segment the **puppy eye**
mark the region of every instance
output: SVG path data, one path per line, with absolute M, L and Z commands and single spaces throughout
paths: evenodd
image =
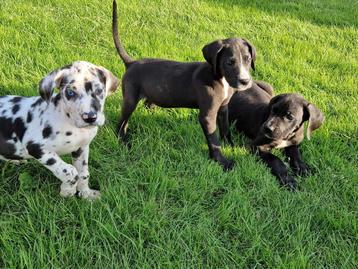
M 103 90 L 101 89 L 96 89 L 95 94 L 98 95 L 102 94 Z
M 236 62 L 235 59 L 231 59 L 229 60 L 225 63 L 229 66 L 233 66 L 235 63 Z
M 73 90 L 69 89 L 67 89 L 66 92 L 67 96 L 70 97 L 74 97 L 76 94 Z
M 245 63 L 246 62 L 250 62 L 251 60 L 251 56 L 245 55 L 244 58 Z
M 288 115 L 287 113 L 285 117 L 290 121 L 294 120 L 293 119 L 293 117 L 291 113 L 288 113 Z

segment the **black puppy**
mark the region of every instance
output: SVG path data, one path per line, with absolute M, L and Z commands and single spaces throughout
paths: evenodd
M 309 140 L 311 132 L 320 127 L 324 120 L 324 116 L 320 110 L 312 104 L 308 103 L 303 97 L 297 94 L 281 94 L 272 98 L 273 94 L 273 90 L 271 86 L 263 82 L 255 81 L 251 88 L 243 92 L 235 93 L 231 99 L 229 105 L 229 119 L 230 123 L 236 122 L 235 124 L 237 131 L 242 132 L 248 137 L 253 140 L 252 148 L 266 164 L 270 168 L 272 173 L 278 178 L 281 184 L 293 189 L 297 186 L 294 178 L 288 174 L 288 170 L 284 163 L 277 157 L 270 153 L 270 150 L 274 148 L 284 148 L 286 157 L 287 155 L 290 165 L 296 175 L 307 175 L 309 172 L 308 166 L 302 161 L 299 145 L 304 137 L 304 122 L 308 120 L 307 137 Z
M 206 137 L 209 149 L 210 157 L 221 164 L 225 171 L 233 168 L 233 161 L 225 159 L 221 152 L 219 141 L 215 134 L 217 115 L 221 118 L 220 132 L 225 134 L 228 127 L 228 118 L 227 105 L 232 95 L 236 91 L 246 90 L 253 83 L 249 72 L 250 66 L 254 69 L 255 49 L 248 41 L 238 38 L 233 38 L 215 41 L 205 46 L 202 51 L 206 62 L 199 62 L 185 63 L 159 59 L 149 59 L 133 60 L 126 52 L 119 40 L 117 22 L 117 8 L 116 1 L 113 1 L 113 22 L 112 26 L 114 42 L 117 50 L 126 67 L 126 71 L 123 76 L 122 85 L 123 97 L 122 114 L 118 124 L 118 134 L 124 141 L 129 118 L 135 109 L 140 99 L 146 99 L 148 104 L 155 104 L 161 107 L 170 108 L 199 108 L 199 121 Z

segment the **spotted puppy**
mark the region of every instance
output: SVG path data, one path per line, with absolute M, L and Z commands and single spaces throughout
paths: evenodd
M 80 197 L 91 199 L 99 198 L 100 192 L 89 188 L 88 183 L 89 176 L 88 167 L 89 145 L 96 134 L 99 126 L 104 124 L 105 120 L 103 110 L 106 97 L 116 90 L 119 82 L 117 78 L 106 69 L 81 60 L 53 71 L 40 81 L 39 87 L 40 97 L 0 96 L 0 159 L 16 161 L 32 158 L 36 159 L 62 181 L 60 194 L 64 197 L 71 197 L 77 192 Z M 65 163 L 59 156 L 71 153 L 73 157 L 73 165 Z M 60 92 L 54 95 L 54 88 L 58 88 Z
M 235 122 L 236 129 L 240 132 L 242 132 L 251 139 L 254 151 L 271 170 L 272 173 L 278 178 L 280 183 L 291 189 L 296 187 L 296 179 L 290 175 L 286 166 L 281 160 L 270 152 L 273 148 L 284 149 L 286 157 L 288 158 L 290 165 L 296 175 L 308 175 L 309 169 L 302 159 L 299 146 L 304 137 L 304 122 L 308 121 L 307 132 L 308 140 L 313 131 L 321 126 L 324 120 L 324 114 L 314 105 L 305 100 L 301 95 L 295 94 L 281 94 L 273 97 L 273 90 L 270 84 L 260 81 L 255 81 L 251 88 L 243 92 L 235 93 L 229 103 L 229 120 L 231 123 Z

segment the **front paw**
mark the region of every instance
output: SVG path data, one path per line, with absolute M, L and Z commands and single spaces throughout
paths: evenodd
M 232 160 L 227 159 L 223 159 L 220 161 L 219 162 L 225 172 L 232 170 L 235 164 L 236 163 Z
M 281 185 L 291 191 L 293 191 L 297 190 L 297 183 L 294 177 L 293 177 L 289 175 L 286 175 L 279 178 Z
M 310 174 L 310 170 L 308 166 L 305 163 L 301 162 L 303 163 L 298 163 L 295 165 L 294 165 L 293 169 L 294 173 L 298 176 L 308 176 Z
M 101 196 L 101 195 L 100 191 L 96 190 L 88 189 L 87 190 L 77 191 L 76 196 L 77 196 L 84 199 L 92 201 L 99 199 Z
M 65 184 L 67 183 L 62 183 L 61 185 L 60 196 L 64 197 L 65 198 L 71 197 L 75 195 L 76 193 L 76 187 L 75 185 Z

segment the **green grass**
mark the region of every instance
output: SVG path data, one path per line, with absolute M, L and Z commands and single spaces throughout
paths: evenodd
M 185 61 L 202 61 L 201 48 L 210 41 L 231 36 L 244 36 L 256 46 L 258 54 L 255 78 L 265 80 L 274 85 L 276 93 L 299 92 L 323 111 L 327 117 L 323 127 L 314 133 L 312 139 L 302 144 L 304 158 L 314 171 L 314 175 L 300 181 L 301 190 L 293 194 L 280 188 L 268 169 L 249 153 L 245 146 L 246 140 L 237 135 L 235 148 L 224 147 L 225 155 L 236 160 L 236 168 L 225 174 L 218 165 L 208 160 L 207 146 L 194 110 L 157 109 L 148 112 L 141 104 L 130 120 L 133 147 L 130 151 L 117 142 L 114 130 L 120 111 L 121 91 L 107 100 L 106 111 L 108 123 L 100 131 L 91 146 L 90 161 L 91 185 L 101 189 L 102 199 L 94 204 L 76 198 L 64 200 L 59 195 L 59 181 L 44 168 L 32 161 L 20 166 L 0 162 L 0 267 L 11 268 L 155 268 L 356 268 L 358 261 L 358 119 L 358 80 L 358 2 L 351 0 L 260 1 L 168 0 L 119 0 L 120 33 L 125 46 L 132 57 L 159 57 Z M 111 1 L 77 0 L 0 0 L 0 94 L 36 95 L 38 81 L 51 70 L 76 60 L 86 60 L 106 67 L 121 77 L 125 69 L 115 53 L 111 35 Z

